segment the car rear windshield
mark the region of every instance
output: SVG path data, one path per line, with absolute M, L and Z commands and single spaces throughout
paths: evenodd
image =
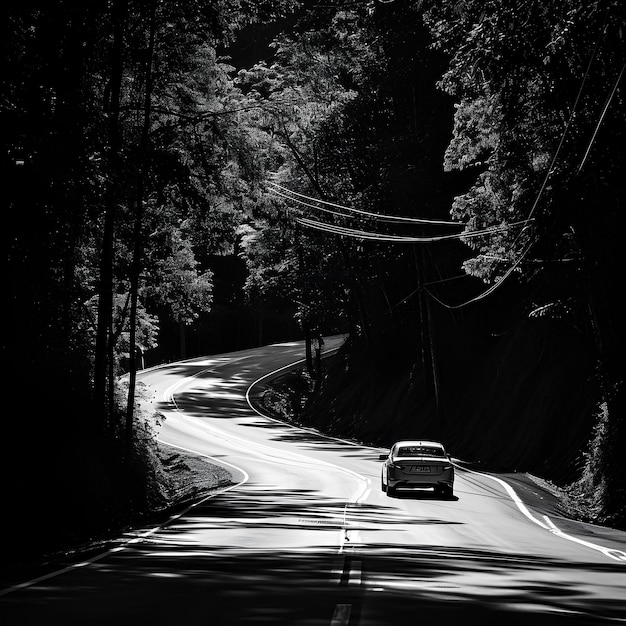
M 438 447 L 426 446 L 403 446 L 398 448 L 397 456 L 403 457 L 420 456 L 424 456 L 441 457 L 445 456 L 443 449 Z

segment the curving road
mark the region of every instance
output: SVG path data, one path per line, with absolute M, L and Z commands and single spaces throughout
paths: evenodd
M 380 491 L 380 451 L 295 428 L 255 413 L 250 397 L 261 392 L 268 374 L 303 358 L 303 346 L 296 342 L 175 363 L 142 372 L 140 378 L 153 390 L 155 407 L 165 415 L 158 437 L 162 442 L 206 457 L 230 470 L 236 483 L 198 503 L 156 528 L 139 529 L 121 538 L 115 548 L 18 586 L 0 591 L 0 625 L 17 625 L 236 625 L 240 624 L 353 626 L 357 625 L 450 623 L 454 620 L 479 624 L 614 624 L 626 622 L 626 534 L 547 515 L 528 502 L 500 478 L 458 469 L 453 500 L 411 493 L 390 498 Z M 340 337 L 326 341 L 327 350 L 339 345 Z

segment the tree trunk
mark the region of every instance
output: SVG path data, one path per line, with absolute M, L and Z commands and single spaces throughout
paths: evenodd
M 443 413 L 440 399 L 438 371 L 436 365 L 433 341 L 433 331 L 431 309 L 425 293 L 422 287 L 424 283 L 424 279 L 422 267 L 425 262 L 422 249 L 421 256 L 421 265 L 418 257 L 417 252 L 414 248 L 414 259 L 419 291 L 418 289 L 419 332 L 420 340 L 421 374 L 431 385 L 437 416 L 441 425 L 443 425 Z
M 110 81 L 109 98 L 105 106 L 107 110 L 109 123 L 108 172 L 105 194 L 105 209 L 103 233 L 101 245 L 100 273 L 98 291 L 98 311 L 95 346 L 93 392 L 93 410 L 100 429 L 106 431 L 110 417 L 107 410 L 107 378 L 109 358 L 109 340 L 112 323 L 113 295 L 113 257 L 117 196 L 117 179 L 121 166 L 121 139 L 119 119 L 123 63 L 124 37 L 126 21 L 127 0 L 116 0 L 112 5 L 113 41 Z M 109 397 L 113 395 L 113 390 L 109 388 Z
M 317 395 L 320 389 L 322 378 L 322 350 L 324 343 L 323 339 L 320 335 L 317 339 L 317 346 L 315 349 L 315 368 L 316 374 L 315 376 L 314 395 Z
M 183 320 L 179 318 L 179 337 L 180 359 L 186 359 L 187 355 L 186 344 L 186 326 Z
M 360 321 L 360 329 L 367 346 L 371 344 L 369 325 L 359 283 L 355 273 L 350 254 L 343 237 L 338 235 L 338 244 L 340 253 L 346 269 L 346 273 L 348 277 L 348 282 L 347 286 L 356 306 L 356 310 Z M 321 187 L 316 172 L 312 173 L 294 144 L 290 139 L 286 131 L 283 137 L 298 163 L 322 200 L 329 200 Z M 334 224 L 334 220 L 331 215 L 330 221 Z
M 306 318 L 303 322 L 303 326 L 305 349 L 305 356 L 306 368 L 308 373 L 311 378 L 315 379 L 315 371 L 313 361 L 311 341 L 312 341 L 312 337 L 309 324 Z
M 134 245 L 131 275 L 131 294 L 129 346 L 129 382 L 127 404 L 125 437 L 126 451 L 125 460 L 129 460 L 132 452 L 133 426 L 137 365 L 137 343 L 136 338 L 139 285 L 142 265 L 143 241 L 142 232 L 145 196 L 145 178 L 148 159 L 149 145 L 149 135 L 151 120 L 151 108 L 153 77 L 152 67 L 153 61 L 156 24 L 155 26 L 156 2 L 152 2 L 150 6 L 149 25 L 149 40 L 145 66 L 146 84 L 144 98 L 143 125 L 139 149 L 137 179 L 134 232 Z

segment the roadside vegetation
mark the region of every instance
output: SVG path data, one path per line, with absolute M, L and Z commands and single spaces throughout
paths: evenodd
M 5 67 L 1 89 L 6 240 L 4 363 L 8 365 L 5 439 L 21 455 L 2 459 L 7 502 L 22 515 L 5 519 L 11 537 L 36 532 L 22 522 L 71 504 L 76 516 L 58 524 L 100 527 L 133 511 L 159 508 L 162 464 L 150 434 L 142 431 L 136 372 L 145 365 L 286 339 L 306 338 L 310 399 L 299 405 L 309 422 L 380 443 L 410 432 L 447 438 L 463 454 L 494 467 L 533 472 L 568 489 L 590 520 L 626 528 L 624 381 L 623 244 L 625 206 L 624 7 L 620 0 L 529 2 L 429 0 L 299 2 L 295 0 L 166 2 L 152 0 L 82 3 L 59 0 L 39 5 L 8 2 L 2 26 Z M 344 332 L 351 337 L 325 379 L 315 364 L 321 336 Z

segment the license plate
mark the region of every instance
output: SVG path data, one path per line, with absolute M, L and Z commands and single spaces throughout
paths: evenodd
M 418 473 L 430 473 L 430 466 L 411 466 L 411 471 Z

